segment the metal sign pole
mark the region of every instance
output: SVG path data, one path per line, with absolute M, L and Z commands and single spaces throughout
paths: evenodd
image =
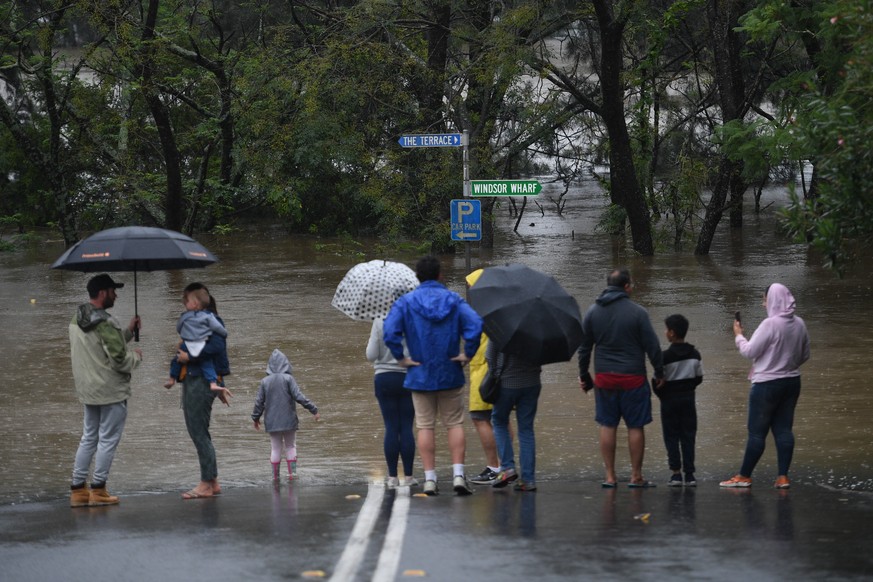
M 463 163 L 463 195 L 465 199 L 471 197 L 469 167 L 469 130 L 464 130 L 462 135 Z M 465 251 L 465 260 L 466 272 L 468 275 L 471 271 L 471 260 L 470 241 L 464 243 Z

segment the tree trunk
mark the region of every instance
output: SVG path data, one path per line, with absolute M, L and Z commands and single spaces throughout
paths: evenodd
M 142 38 L 142 64 L 140 68 L 140 74 L 142 81 L 142 91 L 158 132 L 165 165 L 166 185 L 164 204 L 165 217 L 164 226 L 169 229 L 179 231 L 183 226 L 183 208 L 182 201 L 183 193 L 181 171 L 181 157 L 176 142 L 168 109 L 161 100 L 159 92 L 153 83 L 155 65 L 152 51 L 159 4 L 159 0 L 149 0 Z
M 650 217 L 643 190 L 638 180 L 624 109 L 624 89 L 621 78 L 623 70 L 622 39 L 626 20 L 615 20 L 611 5 L 603 0 L 593 1 L 599 23 L 601 56 L 600 67 L 600 80 L 603 103 L 602 112 L 609 138 L 610 175 L 611 201 L 625 209 L 630 223 L 633 249 L 641 255 L 649 256 L 654 254 Z
M 16 96 L 23 90 L 20 86 L 11 91 L 8 99 L 0 100 L 0 122 L 5 126 L 29 162 L 43 174 L 49 183 L 54 208 L 51 214 L 56 221 L 66 246 L 70 246 L 79 240 L 71 194 L 64 169 L 67 143 L 61 136 L 66 121 L 63 112 L 65 105 L 63 101 L 69 93 L 68 89 L 57 87 L 54 72 L 55 63 L 53 50 L 56 34 L 62 23 L 67 9 L 63 7 L 53 12 L 45 32 L 49 38 L 44 41 L 44 47 L 40 56 L 44 60 L 35 70 L 35 77 L 41 90 L 40 99 L 48 120 L 48 140 L 33 130 L 22 122 L 15 110 Z M 16 47 L 19 59 L 32 60 L 35 56 L 29 46 L 20 45 Z
M 707 11 L 712 41 L 713 63 L 723 121 L 742 120 L 745 110 L 745 89 L 741 65 L 741 44 L 734 30 L 738 25 L 738 17 L 742 10 L 741 3 L 734 0 L 708 0 Z M 742 163 L 732 161 L 722 155 L 719 165 L 718 179 L 704 217 L 695 250 L 695 255 L 705 255 L 709 253 L 716 230 L 725 210 L 725 204 L 729 192 L 731 197 L 730 205 L 732 226 L 742 226 L 742 199 L 747 186 L 742 177 Z

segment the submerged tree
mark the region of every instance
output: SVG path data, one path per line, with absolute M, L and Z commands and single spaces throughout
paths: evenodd
M 16 144 L 18 156 L 4 148 L 5 174 L 7 178 L 3 186 L 2 212 L 21 215 L 23 220 L 39 224 L 56 224 L 65 242 L 71 244 L 79 239 L 79 218 L 91 205 L 105 200 L 100 193 L 100 177 L 110 160 L 94 143 L 92 136 L 94 128 L 87 116 L 93 104 L 93 93 L 80 77 L 88 54 L 60 56 L 55 47 L 68 24 L 69 4 L 48 1 L 35 3 L 8 2 L 0 10 L 0 54 L 2 58 L 0 78 L 6 98 L 0 100 L 0 121 L 5 131 L 4 140 L 7 145 Z
M 828 265 L 840 272 L 848 267 L 860 253 L 870 249 L 870 236 L 873 231 L 873 165 L 868 145 L 873 125 L 873 109 L 869 97 L 873 84 L 873 16 L 870 2 L 852 2 L 839 0 L 831 2 L 763 3 L 746 15 L 742 23 L 745 31 L 755 40 L 802 46 L 806 61 L 795 59 L 799 65 L 772 85 L 771 93 L 779 96 L 776 114 L 744 127 L 731 124 L 722 129 L 730 154 L 748 164 L 764 158 L 772 163 L 792 163 L 801 173 L 812 167 L 811 182 L 801 180 L 802 192 L 796 192 L 792 184 L 792 205 L 782 214 L 790 232 L 822 253 Z

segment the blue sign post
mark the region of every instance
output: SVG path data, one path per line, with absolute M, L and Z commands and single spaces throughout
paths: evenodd
M 462 134 L 456 133 L 452 134 L 409 135 L 402 135 L 398 141 L 401 147 L 407 148 L 420 147 L 460 147 L 463 145 Z
M 459 199 L 455 199 L 451 201 L 451 236 L 452 240 L 465 242 L 476 241 L 480 241 L 482 236 L 481 221 L 481 200 Z

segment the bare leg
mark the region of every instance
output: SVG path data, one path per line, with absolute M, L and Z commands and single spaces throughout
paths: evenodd
M 628 428 L 628 443 L 632 469 L 631 482 L 640 482 L 643 480 L 642 473 L 642 468 L 645 446 L 645 437 L 644 428 Z
M 462 425 L 459 425 L 448 428 L 448 444 L 453 464 L 465 464 L 465 453 L 466 445 L 464 429 Z
M 425 471 L 431 470 L 435 470 L 435 456 L 434 429 L 418 429 L 417 440 L 417 444 L 423 467 Z
M 600 446 L 605 468 L 605 481 L 611 483 L 616 483 L 615 462 L 616 440 L 617 427 L 600 426 Z
M 499 467 L 499 460 L 492 426 L 490 421 L 486 420 L 473 420 L 473 423 L 479 437 L 486 459 L 486 463 L 490 466 L 495 467 Z

